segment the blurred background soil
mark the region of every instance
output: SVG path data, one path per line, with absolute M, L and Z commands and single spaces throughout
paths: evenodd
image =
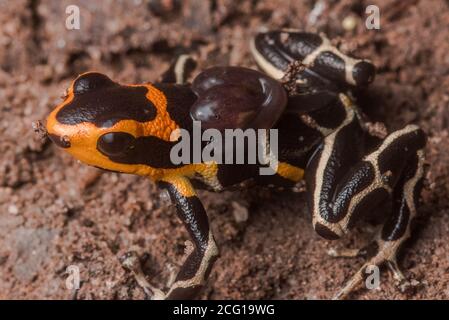
M 421 282 L 415 289 L 402 291 L 395 286 L 391 273 L 382 270 L 380 290 L 360 290 L 351 297 L 361 299 L 449 299 L 449 293 L 449 18 L 449 2 L 441 0 L 325 1 L 190 0 L 108 1 L 71 0 L 67 1 L 26 0 L 10 1 L 0 0 L 0 299 L 21 299 L 144 299 L 144 294 L 130 274 L 121 267 L 118 257 L 133 248 L 141 255 L 145 272 L 155 284 L 163 285 L 168 277 L 167 265 L 181 262 L 187 235 L 178 221 L 173 208 L 150 181 L 140 177 L 101 172 L 78 163 L 48 141 L 40 139 L 33 133 L 31 123 L 35 120 L 44 120 L 76 75 L 88 70 L 96 70 L 106 73 L 113 79 L 127 83 L 155 81 L 176 54 L 188 52 L 197 56 L 200 62 L 198 70 L 214 65 L 238 65 L 256 67 L 249 53 L 248 39 L 262 28 L 292 27 L 310 31 L 322 31 L 335 40 L 343 51 L 371 59 L 377 65 L 379 73 L 373 85 L 359 96 L 358 103 L 372 122 L 384 122 L 390 131 L 410 123 L 418 123 L 429 135 L 427 154 L 428 169 L 417 226 L 400 262 L 407 277 Z M 360 224 L 348 238 L 335 242 L 323 240 L 313 232 L 308 216 L 304 192 L 282 192 L 274 190 L 255 189 L 249 191 L 215 194 L 199 192 L 208 212 L 221 253 L 201 298 L 300 299 L 329 299 L 363 263 L 363 259 L 330 258 L 326 252 L 331 248 L 360 247 L 370 240 L 374 228 L 368 224 Z M 365 29 L 365 7 L 370 4 L 379 5 L 381 17 L 381 30 Z M 65 288 L 66 268 L 71 265 L 79 266 L 81 273 L 81 288 L 76 293 Z M 81 17 L 81 30 L 65 29 L 66 6 L 79 5 Z

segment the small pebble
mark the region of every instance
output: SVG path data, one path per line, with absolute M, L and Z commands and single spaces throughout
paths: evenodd
M 235 201 L 231 202 L 233 210 L 233 215 L 236 222 L 239 223 L 244 222 L 248 220 L 248 209 L 237 202 Z
M 13 215 L 17 215 L 19 212 L 19 210 L 17 206 L 15 205 L 9 205 L 8 208 L 8 213 L 12 214 Z
M 342 22 L 342 26 L 344 30 L 349 31 L 350 31 L 354 30 L 357 25 L 357 21 L 355 17 L 351 15 L 345 17 Z
M 172 203 L 171 200 L 170 196 L 167 190 L 163 190 L 159 193 L 159 197 L 162 202 L 166 204 L 170 204 Z

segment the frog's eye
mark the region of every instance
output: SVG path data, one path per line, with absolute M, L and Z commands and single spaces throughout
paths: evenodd
M 133 136 L 127 133 L 123 132 L 111 132 L 103 135 L 98 139 L 97 146 L 98 150 L 104 154 L 108 156 L 116 156 L 121 155 L 125 153 L 129 150 L 133 148 L 133 144 L 135 140 Z

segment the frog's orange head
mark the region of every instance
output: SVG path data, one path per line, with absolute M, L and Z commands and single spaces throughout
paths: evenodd
M 174 142 L 170 142 L 170 133 L 178 127 L 167 111 L 167 99 L 163 92 L 150 84 L 138 85 L 120 85 L 101 73 L 91 72 L 81 75 L 73 82 L 64 101 L 52 111 L 47 120 L 46 127 L 51 140 L 71 154 L 77 159 L 90 165 L 113 171 L 131 173 L 159 178 L 162 170 L 173 168 L 170 159 L 170 150 Z

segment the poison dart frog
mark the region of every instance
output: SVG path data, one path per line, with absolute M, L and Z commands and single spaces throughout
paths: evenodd
M 124 85 L 113 81 L 103 73 L 91 72 L 81 74 L 72 83 L 63 102 L 54 109 L 48 117 L 46 127 L 48 135 L 55 144 L 86 164 L 104 169 L 148 177 L 167 190 L 176 207 L 178 215 L 190 234 L 194 245 L 173 281 L 165 291 L 152 286 L 139 271 L 139 266 L 134 269 L 138 281 L 154 299 L 176 299 L 195 298 L 204 285 L 219 254 L 205 209 L 195 191 L 196 186 L 218 192 L 247 181 L 260 185 L 290 187 L 305 179 L 308 203 L 314 230 L 325 239 L 333 240 L 341 238 L 363 217 L 368 217 L 385 204 L 389 204 L 389 213 L 380 232 L 366 248 L 352 251 L 353 256 L 366 254 L 368 246 L 373 252 L 368 260 L 337 294 L 334 298 L 344 298 L 362 282 L 366 268 L 371 265 L 388 264 L 397 279 L 406 281 L 397 264 L 396 256 L 400 247 L 410 235 L 410 226 L 417 213 L 417 201 L 421 190 L 426 136 L 417 125 L 408 125 L 381 139 L 370 134 L 361 120 L 360 113 L 351 96 L 351 90 L 368 86 L 375 77 L 375 66 L 368 60 L 354 58 L 342 53 L 323 35 L 288 29 L 281 29 L 259 33 L 250 42 L 251 52 L 260 71 L 239 67 L 213 67 L 202 72 L 189 83 L 188 76 L 196 61 L 185 55 L 180 56 L 156 83 Z M 260 175 L 261 162 L 239 164 L 204 161 L 193 163 L 174 163 L 169 153 L 178 141 L 176 133 L 181 129 L 192 132 L 194 121 L 200 121 L 203 130 L 248 129 L 277 130 L 278 155 L 273 175 Z M 223 147 L 223 153 L 235 151 L 233 147 Z M 208 147 L 207 140 L 200 147 Z

